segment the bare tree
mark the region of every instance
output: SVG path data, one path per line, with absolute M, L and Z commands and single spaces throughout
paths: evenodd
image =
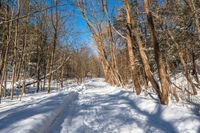
M 161 104 L 167 105 L 168 103 L 169 87 L 168 76 L 165 70 L 164 64 L 163 61 L 162 54 L 160 50 L 159 44 L 158 42 L 156 33 L 154 24 L 152 15 L 150 11 L 149 6 L 148 0 L 144 0 L 144 6 L 147 17 L 148 23 L 150 28 L 152 41 L 154 48 L 155 58 L 158 69 L 161 85 L 161 89 L 162 89 L 161 93 L 161 97 L 160 100 Z
M 57 6 L 58 4 L 57 0 L 55 0 L 56 9 L 55 13 L 56 11 L 55 16 L 55 25 L 53 20 L 52 22 L 53 27 L 54 31 L 54 34 L 53 39 L 51 53 L 50 62 L 49 66 L 50 64 L 49 68 L 49 72 L 51 72 L 53 67 L 53 63 L 54 59 L 56 46 L 57 42 L 57 36 L 58 32 L 57 34 L 58 30 L 57 32 L 58 28 L 58 7 Z M 48 80 L 48 93 L 50 93 L 51 89 L 52 74 L 50 73 Z

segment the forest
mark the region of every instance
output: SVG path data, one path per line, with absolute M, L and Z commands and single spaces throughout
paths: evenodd
M 134 93 L 140 95 L 141 91 L 145 91 L 150 84 L 153 90 L 158 96 L 161 104 L 168 105 L 169 95 L 173 95 L 178 102 L 180 98 L 177 93 L 183 93 L 186 95 L 196 95 L 200 84 L 198 75 L 199 69 L 200 43 L 200 35 L 199 14 L 200 4 L 198 0 L 166 0 L 162 1 L 152 0 L 121 0 L 112 1 L 106 0 L 91 0 L 87 1 L 81 0 L 69 0 L 65 1 L 59 0 L 52 1 L 44 0 L 1 0 L 0 5 L 0 28 L 1 32 L 0 37 L 0 54 L 1 58 L 0 67 L 0 97 L 10 96 L 13 100 L 14 89 L 18 88 L 21 96 L 25 94 L 26 88 L 32 84 L 36 84 L 36 91 L 47 88 L 49 94 L 51 90 L 51 81 L 56 80 L 62 88 L 63 81 L 69 78 L 76 78 L 77 82 L 81 82 L 84 77 L 104 77 L 107 82 L 113 85 L 122 86 L 133 83 Z M 92 53 L 93 49 L 87 44 L 88 42 L 78 37 L 81 33 L 72 23 L 76 23 L 76 19 L 84 21 L 89 36 L 83 36 L 88 38 L 92 41 L 91 45 L 96 48 L 96 54 Z M 178 73 L 182 73 L 188 85 L 183 88 L 178 87 L 171 78 Z M 29 83 L 29 79 L 35 79 Z M 9 87 L 6 82 L 10 82 Z M 82 18 L 75 17 L 78 16 Z
M 45 133 L 66 132 L 72 133 L 121 132 L 125 133 L 132 132 L 176 133 L 181 132 L 200 132 L 200 15 L 200 0 L 0 0 L 0 122 L 0 132 L 12 133 L 13 132 L 28 132 L 32 133 L 37 132 Z M 25 124 L 22 129 L 21 123 Z M 41 114 L 45 114 L 44 118 Z

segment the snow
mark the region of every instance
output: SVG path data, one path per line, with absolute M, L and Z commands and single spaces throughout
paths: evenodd
M 19 100 L 13 101 L 8 101 L 10 100 L 5 101 L 1 104 L 0 105 L 1 110 L 0 111 L 0 133 L 40 133 L 47 132 L 48 129 L 54 121 L 64 110 L 65 106 L 74 100 L 78 98 L 78 93 L 73 91 L 68 92 L 64 90 L 63 90 L 59 92 L 55 92 L 55 91 L 51 94 L 47 94 L 43 92 L 38 94 L 32 94 L 26 95 L 20 102 Z
M 200 133 L 200 108 L 199 103 L 195 103 L 199 106 L 172 102 L 167 106 L 161 106 L 158 101 L 156 96 L 150 93 L 146 98 L 144 95 L 139 96 L 135 96 L 131 91 L 124 88 L 113 87 L 106 83 L 105 83 L 103 79 L 88 79 L 79 85 L 72 82 L 68 83 L 66 87 L 59 91 L 54 91 L 50 94 L 43 93 L 33 94 L 29 94 L 22 98 L 22 101 L 16 101 L 4 100 L 2 104 L 0 104 L 0 133 L 78 133 L 150 133 Z

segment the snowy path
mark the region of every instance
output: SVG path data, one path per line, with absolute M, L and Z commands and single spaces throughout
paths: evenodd
M 200 116 L 196 115 L 189 109 L 180 105 L 172 105 L 166 108 L 163 107 L 158 104 L 157 101 L 153 100 L 149 97 L 144 97 L 136 98 L 132 93 L 132 92 L 120 90 L 110 86 L 106 83 L 101 80 L 92 80 L 82 85 L 82 89 L 79 88 L 79 98 L 71 104 L 65 107 L 65 111 L 54 123 L 51 127 L 49 131 L 51 133 L 141 133 L 145 132 L 150 133 L 176 133 L 180 132 L 189 133 L 200 133 Z
M 51 125 L 59 115 L 61 115 L 64 110 L 65 105 L 69 104 L 69 103 L 78 98 L 78 93 L 73 91 L 68 92 L 64 90 L 58 92 L 55 91 L 50 94 L 45 93 L 47 92 L 43 92 L 36 94 L 28 94 L 27 96 L 23 97 L 21 101 L 17 100 L 10 100 L 8 99 L 1 104 L 0 105 L 0 133 L 43 133 L 48 132 L 48 130 Z
M 200 115 L 199 108 L 193 108 L 193 106 L 187 106 L 180 104 L 173 103 L 167 107 L 163 107 L 159 105 L 154 95 L 148 96 L 147 97 L 141 96 L 137 97 L 130 91 L 112 87 L 101 79 L 91 79 L 85 81 L 82 85 L 73 84 L 67 84 L 66 88 L 59 92 L 52 92 L 50 95 L 43 92 L 36 94 L 31 94 L 22 98 L 22 101 L 6 101 L 0 104 L 0 133 L 180 133 L 200 133 Z

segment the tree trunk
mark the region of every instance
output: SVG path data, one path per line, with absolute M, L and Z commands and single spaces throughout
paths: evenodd
M 159 76 L 161 84 L 161 90 L 162 90 L 161 94 L 161 98 L 160 100 L 161 104 L 167 105 L 169 101 L 168 97 L 169 93 L 169 84 L 166 71 L 165 70 L 164 64 L 162 59 L 162 55 L 160 51 L 159 43 L 158 42 L 156 33 L 155 29 L 152 15 L 149 9 L 149 5 L 148 0 L 144 0 L 144 6 L 147 17 L 148 23 L 150 28 L 152 41 L 154 47 L 154 51 L 156 63 L 158 68 Z
M 26 65 L 27 57 L 26 53 L 27 55 L 27 47 L 26 49 L 27 45 L 27 39 L 28 27 L 29 17 L 27 17 L 25 21 L 25 28 L 24 39 L 23 43 L 22 58 L 23 72 L 23 83 L 21 92 L 21 96 L 25 95 L 26 91 L 26 85 L 25 87 L 26 81 L 26 71 L 27 67 Z M 29 0 L 26 1 L 24 6 L 26 15 L 29 13 Z M 21 69 L 20 67 L 19 69 Z
M 132 32 L 131 19 L 131 9 L 129 4 L 127 0 L 125 0 L 123 1 L 125 6 L 126 12 L 127 29 L 127 36 L 126 38 L 128 51 L 129 61 L 130 66 L 132 75 L 132 81 L 133 81 L 136 93 L 138 96 L 141 92 L 141 87 L 139 81 L 138 69 L 136 63 L 135 56 L 133 52 L 133 47 L 132 34 L 131 36 Z
M 36 71 L 37 75 L 36 73 L 37 83 L 37 87 L 36 92 L 39 92 L 40 86 L 40 79 L 39 81 L 40 75 L 40 59 L 41 61 L 40 54 L 40 44 L 41 44 L 43 40 L 41 37 L 41 42 L 37 42 L 37 60 Z M 36 32 L 39 34 L 39 31 Z M 38 41 L 40 39 L 39 37 Z
M 195 55 L 194 50 L 194 46 L 192 46 L 192 74 L 195 78 L 197 83 L 200 85 L 200 81 L 198 77 L 198 74 L 196 68 Z
M 144 51 L 144 49 L 143 44 L 138 31 L 135 21 L 134 17 L 131 17 L 131 22 L 133 30 L 134 35 L 136 39 L 137 44 L 139 49 L 140 57 L 141 57 L 145 72 L 148 79 L 151 83 L 157 94 L 159 98 L 160 100 L 161 98 L 161 94 L 159 86 L 155 79 L 154 80 L 153 73 L 152 74 L 151 69 L 149 64 L 148 59 Z M 125 6 L 130 5 L 127 0 L 123 0 L 125 4 Z
M 93 36 L 93 38 L 96 43 L 98 51 L 100 58 L 101 63 L 102 65 L 105 78 L 106 81 L 112 84 L 116 83 L 118 85 L 122 85 L 122 82 L 119 76 L 119 72 L 118 74 L 115 69 L 113 69 L 111 65 L 110 66 L 108 59 L 107 61 L 107 57 L 105 49 L 105 45 L 104 45 L 102 32 L 100 26 L 97 27 L 98 31 L 99 32 L 95 31 L 95 28 L 91 21 L 89 20 L 88 19 L 85 13 L 85 10 L 84 3 L 80 3 L 82 2 L 78 3 L 79 4 L 79 8 L 81 12 L 83 17 L 85 20 L 87 24 L 89 29 L 91 32 Z
M 55 0 L 56 9 L 55 24 L 54 26 L 53 24 L 54 28 L 54 34 L 52 48 L 51 54 L 50 65 L 49 72 L 51 72 L 53 68 L 53 64 L 55 53 L 56 46 L 57 42 L 57 32 L 58 28 L 57 30 L 58 26 L 58 10 L 57 3 L 58 5 L 57 0 Z M 54 76 L 50 73 L 48 81 L 48 92 L 49 94 L 51 90 L 51 86 L 52 76 Z
M 25 31 L 24 39 L 23 44 L 22 54 L 22 58 L 20 67 L 21 67 L 22 64 L 22 69 L 23 71 L 22 71 L 23 75 L 22 81 L 23 85 L 21 92 L 21 96 L 25 95 L 26 91 L 25 90 L 25 86 L 26 72 L 26 55 L 25 54 L 27 42 L 26 38 L 27 40 L 26 36 L 26 32 L 28 31 Z M 21 70 L 19 71 L 20 73 L 21 71 Z M 16 80 L 18 81 L 17 78 Z M 21 68 L 18 68 L 20 69 L 21 69 Z
M 39 92 L 40 87 L 40 83 L 39 79 L 40 75 L 40 57 L 39 53 L 40 55 L 38 48 L 37 49 L 37 54 L 38 52 L 37 61 L 38 59 L 36 68 L 37 74 L 37 92 Z M 38 47 L 38 46 L 37 45 L 37 47 Z
M 15 85 L 16 78 L 15 80 L 16 76 L 16 71 L 17 57 L 17 51 L 18 39 L 17 41 L 18 37 L 18 33 L 19 25 L 19 20 L 17 20 L 15 28 L 15 35 L 14 48 L 13 63 L 12 79 L 12 86 L 11 95 L 11 99 L 13 99 L 14 93 L 14 86 L 15 88 L 14 84 Z M 18 12 L 17 17 L 21 16 L 20 15 L 20 7 L 21 1 L 19 0 L 17 1 L 18 7 Z
M 197 33 L 198 33 L 198 40 L 200 44 L 200 26 L 198 14 L 197 14 L 195 5 L 194 0 L 189 0 L 189 3 L 191 11 L 194 16 L 194 21 Z M 193 63 L 193 73 L 195 77 L 196 81 L 197 79 L 198 84 L 200 84 L 200 82 L 198 78 L 198 76 L 196 70 L 196 65 L 194 56 L 194 52 L 192 53 L 192 57 L 193 61 L 192 59 Z M 192 52 L 195 48 L 195 41 L 194 44 L 192 47 Z
M 190 76 L 189 71 L 187 67 L 187 65 L 183 57 L 184 54 L 183 53 L 179 45 L 175 40 L 173 36 L 171 31 L 169 30 L 167 30 L 167 32 L 172 41 L 174 42 L 178 51 L 178 55 L 181 63 L 183 67 L 184 73 L 184 74 L 186 78 L 190 84 L 192 88 L 194 96 L 195 95 L 197 94 L 197 91 L 194 85 Z
M 64 75 L 64 70 L 65 66 L 63 65 L 61 69 L 61 82 L 60 80 L 61 84 L 61 88 L 65 87 L 64 86 L 63 82 L 64 78 L 63 79 Z
M 95 34 L 97 33 L 93 33 L 93 37 L 95 41 L 97 44 L 98 50 L 100 55 L 100 59 L 102 62 L 102 63 L 104 74 L 106 78 L 109 83 L 118 85 L 122 85 L 122 82 L 119 75 L 118 74 L 112 67 L 109 63 L 107 59 L 107 56 L 105 51 L 105 47 L 103 41 L 102 35 L 98 36 L 98 35 Z
M 8 61 L 8 55 L 10 43 L 11 32 L 10 27 L 11 29 L 12 23 L 11 26 L 9 22 L 8 25 L 9 26 L 8 29 L 9 35 L 8 33 L 8 38 L 7 42 L 5 55 L 4 59 L 4 63 L 3 72 L 2 71 L 3 75 L 2 73 L 1 86 L 4 80 L 4 88 L 3 86 L 4 92 L 4 98 L 6 94 L 7 82 L 7 71 L 8 67 L 7 69 Z M 1 88 L 0 89 L 2 89 L 2 85 Z
M 7 80 L 7 72 L 8 56 L 9 48 L 11 41 L 10 43 L 11 39 L 11 32 L 12 22 L 9 22 L 7 25 L 8 33 L 7 37 L 6 46 L 5 53 L 1 53 L 4 54 L 2 60 L 2 67 L 1 74 L 3 75 L 0 75 L 1 76 L 0 81 L 0 102 L 1 104 L 2 90 L 3 88 L 4 92 L 4 97 L 6 96 Z M 4 82 L 4 88 L 3 85 L 3 80 Z M 8 15 L 8 12 L 7 13 Z
M 196 9 L 195 5 L 194 0 L 189 0 L 189 4 L 192 14 L 194 17 L 194 21 L 197 33 L 198 33 L 198 39 L 200 43 L 200 26 L 198 14 L 196 13 Z
M 114 75 L 115 73 L 117 80 L 116 78 L 116 83 L 114 83 L 118 85 L 123 83 L 121 75 L 119 74 L 119 70 L 118 69 L 116 56 L 115 51 L 115 49 L 113 37 L 111 26 L 111 22 L 109 20 L 109 37 L 110 51 L 112 60 L 112 64 L 111 65 L 114 72 Z

